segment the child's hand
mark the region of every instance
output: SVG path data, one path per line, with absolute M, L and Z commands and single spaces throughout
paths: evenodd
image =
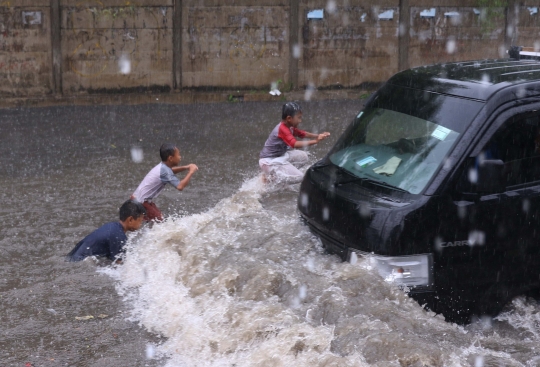
M 189 164 L 188 167 L 190 173 L 193 173 L 197 171 L 198 169 L 198 167 L 194 164 Z
M 328 132 L 324 132 L 320 134 L 318 134 L 317 138 L 317 142 L 319 142 L 325 139 L 329 136 L 330 136 L 330 133 Z

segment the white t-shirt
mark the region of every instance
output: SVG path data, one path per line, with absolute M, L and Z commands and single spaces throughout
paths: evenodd
M 170 184 L 177 188 L 180 181 L 175 175 L 170 167 L 162 163 L 159 163 L 147 174 L 133 194 L 133 195 L 137 201 L 142 202 L 151 200 L 157 197 L 167 184 Z

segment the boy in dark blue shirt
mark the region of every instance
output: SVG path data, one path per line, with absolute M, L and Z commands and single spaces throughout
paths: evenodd
M 143 219 L 146 212 L 142 204 L 133 200 L 127 200 L 121 207 L 119 211 L 119 222 L 110 222 L 97 229 L 80 241 L 75 247 L 67 256 L 67 260 L 72 261 L 80 261 L 89 256 L 103 256 L 113 260 L 117 260 L 117 256 L 122 252 L 127 239 L 125 232 L 138 230 L 142 225 Z

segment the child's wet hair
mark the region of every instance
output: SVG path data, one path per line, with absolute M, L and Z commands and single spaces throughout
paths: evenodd
M 175 151 L 177 148 L 174 144 L 166 143 L 164 144 L 162 144 L 160 148 L 160 155 L 161 159 L 163 162 L 167 161 L 168 157 L 173 156 L 174 156 L 175 152 Z
M 282 120 L 284 120 L 289 116 L 293 117 L 298 113 L 302 111 L 300 106 L 298 103 L 294 102 L 288 102 L 283 105 L 282 110 Z
M 119 212 L 119 220 L 124 221 L 131 217 L 137 219 L 141 216 L 146 215 L 146 210 L 143 205 L 139 202 L 134 200 L 128 200 L 121 205 Z

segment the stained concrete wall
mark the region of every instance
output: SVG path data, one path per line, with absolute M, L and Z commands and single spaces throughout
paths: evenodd
M 51 93 L 52 83 L 51 56 L 51 27 L 49 13 L 49 0 L 44 0 L 0 2 L 0 96 L 22 96 L 39 95 Z
M 353 87 L 366 83 L 383 81 L 387 79 L 398 70 L 398 64 L 399 0 L 382 0 L 377 2 L 377 6 L 373 6 L 373 2 L 368 0 L 354 1 L 355 5 L 338 5 L 330 11 L 325 9 L 327 1 L 321 0 L 305 0 L 300 3 L 299 21 L 302 26 L 300 32 L 301 56 L 299 64 L 299 85 L 330 86 L 338 86 Z M 308 20 L 307 14 L 314 9 L 324 9 L 324 19 L 314 19 Z M 379 15 L 386 12 L 392 12 L 392 20 L 380 20 Z
M 289 79 L 288 71 L 289 49 L 289 0 L 247 0 L 241 1 L 219 0 L 183 1 L 182 54 L 182 86 L 187 88 L 198 87 L 239 88 L 269 88 L 271 81 L 285 81 Z
M 476 1 L 467 1 L 451 0 L 445 1 L 445 6 L 437 6 L 435 1 L 425 1 L 411 2 L 410 13 L 409 66 L 412 67 L 440 62 L 506 57 L 504 53 L 506 23 L 505 8 L 498 8 L 492 9 L 490 14 L 486 14 L 485 10 L 475 6 Z M 427 14 L 426 10 L 430 10 L 431 14 Z
M 81 91 L 121 91 L 143 89 L 153 89 L 170 90 L 172 86 L 171 72 L 173 55 L 172 50 L 172 19 L 173 13 L 172 0 L 152 1 L 139 1 L 134 5 L 129 1 L 98 1 L 62 0 L 61 5 L 61 49 L 63 64 L 62 84 L 64 93 L 73 93 Z
M 515 30 L 514 39 L 518 40 L 517 44 L 530 46 L 540 49 L 540 2 L 536 1 L 537 2 L 532 2 L 528 5 L 524 5 L 516 6 L 515 13 L 516 11 Z M 538 12 L 539 13 L 533 14 L 535 7 Z
M 536 0 L 509 0 L 509 6 L 487 14 L 477 7 L 478 0 L 399 0 L 335 0 L 335 8 L 327 8 L 328 0 L 0 0 L 0 96 L 36 96 L 48 94 L 109 93 L 130 91 L 204 89 L 243 89 L 268 88 L 272 82 L 282 81 L 281 87 L 355 87 L 382 82 L 401 69 L 438 62 L 503 57 L 507 45 L 512 44 L 540 47 L 540 14 L 533 11 L 539 7 Z M 324 9 L 323 19 L 308 19 L 307 14 L 314 9 Z

